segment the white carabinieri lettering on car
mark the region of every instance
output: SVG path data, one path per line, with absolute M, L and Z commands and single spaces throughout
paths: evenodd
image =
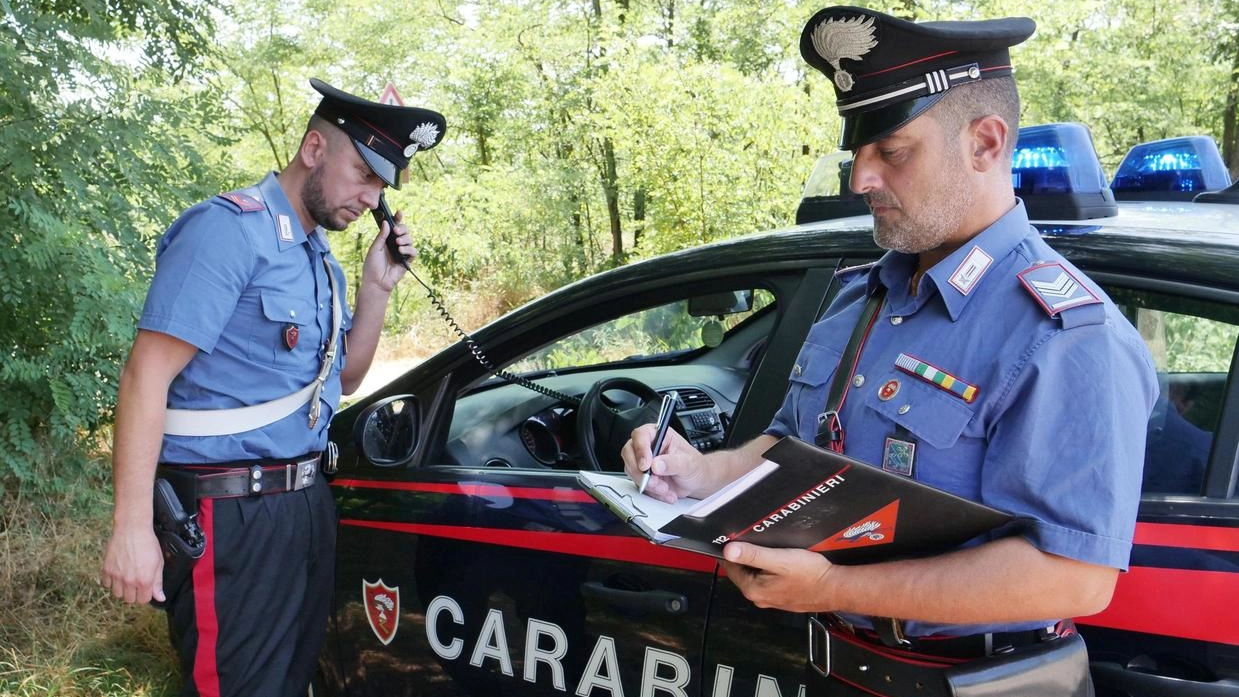
M 523 682 L 548 684 L 559 692 L 568 692 L 568 676 L 563 662 L 569 651 L 569 637 L 563 628 L 552 622 L 529 616 L 524 627 Z M 686 656 L 669 650 L 646 646 L 643 651 L 639 685 L 633 694 L 643 696 L 688 697 L 701 691 L 692 687 L 692 664 Z M 578 697 L 625 697 L 620 660 L 615 637 L 599 635 L 571 692 Z M 431 649 L 439 658 L 449 661 L 461 659 L 465 654 L 467 637 L 453 636 L 451 626 L 465 627 L 465 615 L 459 603 L 448 595 L 438 595 L 426 606 L 425 631 Z M 501 675 L 515 678 L 513 667 L 514 661 L 507 635 L 507 619 L 502 610 L 489 608 L 469 654 L 468 665 L 482 670 L 492 661 Z M 717 664 L 709 697 L 731 697 L 735 669 L 730 665 Z M 776 678 L 759 673 L 752 697 L 785 697 Z M 794 697 L 805 697 L 805 686 L 799 683 Z

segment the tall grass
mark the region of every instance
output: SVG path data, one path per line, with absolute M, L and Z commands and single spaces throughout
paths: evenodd
M 0 501 L 0 697 L 63 696 L 69 697 L 172 696 L 179 688 L 178 668 L 168 643 L 165 614 L 147 606 L 131 607 L 114 599 L 98 583 L 103 548 L 110 530 L 110 487 L 106 457 L 99 455 L 96 467 L 75 477 L 62 478 L 57 494 L 35 497 L 17 491 Z M 57 469 L 53 453 L 40 466 L 50 478 Z

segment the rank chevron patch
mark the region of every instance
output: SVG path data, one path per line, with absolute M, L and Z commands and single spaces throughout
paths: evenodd
M 1103 302 L 1093 292 L 1060 263 L 1053 262 L 1039 264 L 1023 271 L 1018 274 L 1020 281 L 1046 312 L 1049 316 L 1054 317 L 1064 310 L 1074 307 Z

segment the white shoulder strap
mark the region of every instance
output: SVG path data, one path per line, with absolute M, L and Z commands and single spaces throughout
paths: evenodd
M 177 436 L 215 436 L 241 433 L 263 427 L 280 420 L 295 412 L 308 402 L 311 403 L 308 428 L 314 428 L 319 417 L 321 405 L 320 396 L 336 357 L 342 318 L 341 301 L 336 279 L 325 256 L 323 261 L 332 291 L 332 332 L 320 370 L 314 381 L 300 390 L 268 402 L 239 408 L 202 410 L 178 409 L 166 409 L 163 434 Z

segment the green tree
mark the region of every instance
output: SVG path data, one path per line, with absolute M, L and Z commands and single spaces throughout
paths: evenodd
M 63 452 L 72 466 L 83 438 L 111 418 L 119 368 L 131 337 L 144 283 L 151 266 L 153 236 L 172 214 L 205 191 L 213 172 L 205 170 L 188 137 L 211 112 L 210 103 L 180 81 L 206 47 L 201 30 L 209 30 L 209 19 L 202 7 L 184 2 L 142 1 L 30 2 L 7 0 L 0 18 L 0 62 L 9 67 L 0 74 L 0 197 L 7 211 L 0 232 L 0 425 L 0 490 L 28 485 L 53 489 L 73 472 L 40 470 L 36 466 L 48 452 Z

